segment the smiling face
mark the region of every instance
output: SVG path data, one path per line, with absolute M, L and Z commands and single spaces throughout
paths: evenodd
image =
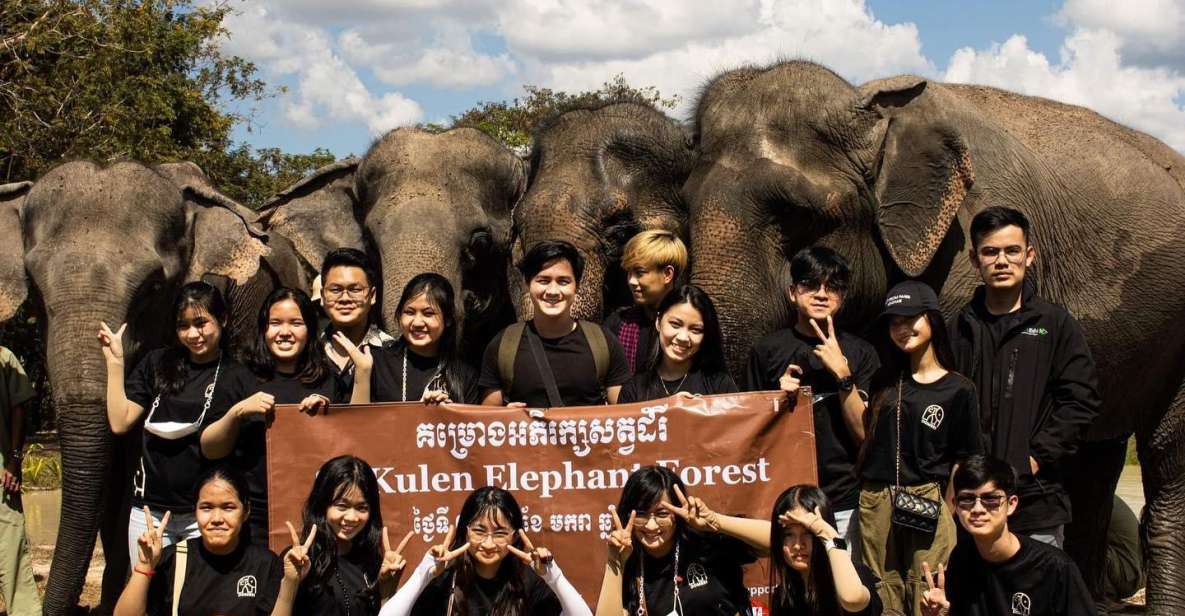
M 642 266 L 631 267 L 627 272 L 627 283 L 635 303 L 652 309 L 658 306 L 667 293 L 672 289 L 675 278 L 675 268 L 669 265 L 664 267 Z
M 673 513 L 661 506 L 661 503 L 671 504 L 669 497 L 664 493 L 659 501 L 655 502 L 651 507 L 645 510 L 638 509 L 634 529 L 634 539 L 652 556 L 664 556 L 671 549 L 677 529 L 676 519 Z
M 790 287 L 789 294 L 791 302 L 795 305 L 800 321 L 804 319 L 813 319 L 823 321 L 829 316 L 834 316 L 842 306 L 845 290 L 832 285 L 829 281 L 806 283 L 795 283 Z
M 529 290 L 536 316 L 543 316 L 547 318 L 556 319 L 569 316 L 577 290 L 577 284 L 571 263 L 567 259 L 559 258 L 545 263 L 543 268 L 530 280 Z
M 1028 267 L 1032 265 L 1035 255 L 1035 249 L 1027 240 L 1022 229 L 1014 225 L 1008 225 L 985 235 L 980 239 L 979 244 L 970 254 L 971 264 L 976 267 L 989 290 L 1004 291 L 1015 289 L 1022 284 Z
M 341 495 L 331 503 L 326 513 L 326 521 L 335 538 L 341 544 L 348 545 L 368 523 L 370 516 L 370 507 L 361 490 L 358 486 L 352 485 L 343 491 Z
M 376 302 L 375 290 L 362 267 L 344 266 L 333 267 L 326 273 L 321 292 L 327 314 L 337 329 L 350 329 L 367 325 L 371 308 Z
M 444 316 L 439 306 L 429 300 L 428 293 L 421 293 L 408 301 L 402 306 L 399 317 L 402 335 L 406 343 L 414 350 L 426 355 L 435 355 L 438 344 L 445 330 L 445 321 Z
M 660 316 L 657 322 L 660 345 L 667 363 L 678 366 L 684 365 L 691 361 L 699 350 L 703 341 L 705 328 L 702 315 L 691 303 L 683 302 L 672 306 Z
M 472 519 L 467 528 L 467 539 L 470 543 L 469 554 L 479 567 L 493 568 L 499 565 L 509 552 L 508 547 L 514 540 L 516 531 L 501 510 L 495 509 L 488 509 Z
M 784 536 L 782 546 L 782 556 L 790 567 L 796 571 L 801 572 L 809 571 L 811 557 L 814 545 L 814 536 L 802 524 L 791 524 L 784 529 Z M 802 512 L 802 508 L 798 508 L 798 512 Z
M 996 487 L 995 483 L 990 481 L 976 490 L 960 490 L 955 497 L 956 508 L 959 520 L 964 529 L 976 539 L 995 539 L 1006 529 L 1007 517 L 1015 511 L 1019 500 L 1016 495 L 1008 496 Z
M 176 322 L 175 329 L 178 340 L 189 352 L 191 360 L 198 363 L 203 363 L 211 361 L 217 356 L 222 332 L 222 325 L 203 308 L 196 305 L 190 305 L 183 309 Z
M 264 336 L 268 350 L 276 361 L 278 367 L 285 371 L 290 372 L 294 370 L 298 359 L 308 342 L 309 334 L 308 329 L 297 303 L 290 299 L 284 299 L 273 304 L 269 310 L 268 321 Z
M 925 313 L 911 316 L 892 315 L 890 319 L 890 336 L 895 346 L 904 352 L 909 354 L 923 348 L 931 342 L 932 332 L 929 321 Z
M 237 546 L 241 527 L 247 516 L 247 511 L 238 493 L 230 483 L 220 478 L 216 478 L 205 483 L 200 490 L 196 510 L 196 517 L 203 543 L 208 550 L 214 553 L 223 554 L 234 550 Z

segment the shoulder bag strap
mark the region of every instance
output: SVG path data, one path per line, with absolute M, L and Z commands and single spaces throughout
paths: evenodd
M 580 320 L 579 323 L 591 350 L 597 375 L 598 383 L 603 389 L 608 371 L 609 357 L 608 342 L 600 325 L 589 321 Z
M 900 488 L 900 476 L 901 446 L 900 442 L 901 420 L 902 391 L 903 387 L 903 374 L 899 379 L 895 412 L 896 416 L 896 433 L 895 462 L 896 472 L 895 487 Z
M 532 330 L 528 330 L 523 333 L 527 338 L 531 354 L 541 379 L 545 385 L 550 405 L 555 408 L 564 406 L 552 371 L 548 362 L 539 336 Z
M 180 598 L 185 579 L 187 564 L 187 550 L 188 539 L 183 539 L 175 544 L 175 561 L 173 585 L 172 616 L 178 616 L 179 612 Z
M 509 395 L 514 381 L 514 366 L 518 350 L 526 323 L 521 321 L 510 325 L 503 331 L 498 348 L 497 365 L 504 395 Z

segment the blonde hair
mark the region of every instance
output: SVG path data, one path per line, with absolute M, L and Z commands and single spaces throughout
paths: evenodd
M 688 260 L 688 253 L 685 245 L 674 233 L 664 230 L 647 230 L 639 233 L 633 237 L 625 244 L 621 261 L 622 267 L 627 270 L 638 266 L 662 268 L 669 266 L 674 267 L 676 279 L 684 273 Z

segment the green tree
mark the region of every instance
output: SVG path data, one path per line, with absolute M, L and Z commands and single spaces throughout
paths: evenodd
M 530 149 L 534 129 L 544 120 L 569 109 L 613 102 L 632 101 L 648 104 L 660 109 L 670 110 L 678 106 L 679 96 L 665 97 L 653 86 L 633 87 L 619 73 L 596 90 L 570 93 L 529 85 L 523 85 L 526 96 L 508 101 L 491 102 L 485 101 L 479 102 L 477 106 L 457 116 L 453 116 L 449 125 L 433 124 L 424 125 L 429 130 L 445 130 L 449 128 L 466 126 L 480 129 L 507 146 L 520 152 Z

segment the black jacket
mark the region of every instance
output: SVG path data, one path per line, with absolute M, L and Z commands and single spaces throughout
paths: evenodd
M 1009 527 L 1019 531 L 1044 529 L 1071 521 L 1070 501 L 1063 485 L 1064 462 L 1073 454 L 1101 407 L 1094 362 L 1081 327 L 1065 308 L 1038 297 L 1030 280 L 1025 283 L 1021 309 L 1012 315 L 1010 324 L 993 347 L 990 323 L 993 319 L 984 306 L 985 288 L 977 289 L 971 302 L 954 318 L 949 328 L 959 371 L 973 380 L 980 391 L 980 418 L 988 453 L 1008 461 L 1016 470 L 1020 479 L 1018 487 L 1019 509 L 1009 520 Z M 1028 457 L 1038 460 L 1039 473 L 1033 477 Z

